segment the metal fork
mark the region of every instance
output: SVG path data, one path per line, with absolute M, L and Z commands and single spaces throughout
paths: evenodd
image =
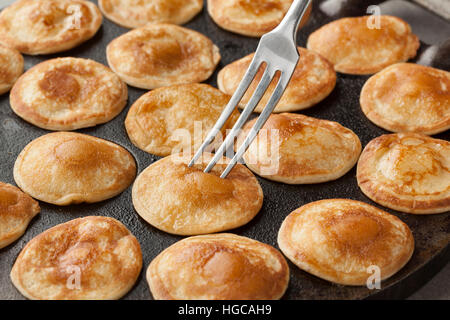
M 262 65 L 266 65 L 262 78 L 244 110 L 225 140 L 216 152 L 213 158 L 204 171 L 209 173 L 224 154 L 232 145 L 239 132 L 264 95 L 268 87 L 277 73 L 280 73 L 280 78 L 270 99 L 246 138 L 220 177 L 225 179 L 230 172 L 243 155 L 253 141 L 281 98 L 292 76 L 300 58 L 296 44 L 296 37 L 298 28 L 312 0 L 294 0 L 284 19 L 277 28 L 262 37 L 252 61 L 240 84 L 213 128 L 189 164 L 189 167 L 193 166 L 207 147 L 211 144 L 239 103 Z

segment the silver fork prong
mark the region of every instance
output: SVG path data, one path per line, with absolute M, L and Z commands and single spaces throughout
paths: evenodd
M 213 142 L 215 138 L 238 105 L 241 100 L 245 94 L 257 73 L 259 69 L 263 62 L 255 58 L 254 58 L 251 63 L 247 71 L 235 92 L 224 110 L 214 126 L 210 131 L 207 136 L 205 140 L 192 159 L 189 164 L 191 168 L 200 157 L 208 146 Z
M 226 168 L 221 175 L 221 178 L 226 178 L 233 168 L 242 157 L 256 137 L 258 133 L 263 126 L 264 125 L 281 98 L 290 79 L 286 80 L 285 78 L 283 81 L 283 74 L 281 74 L 280 78 L 274 91 L 272 95 L 255 124 L 251 129 L 249 133 L 243 143 L 239 148 L 237 152 Z
M 211 170 L 217 163 L 234 142 L 234 140 L 243 126 L 262 98 L 263 97 L 275 74 L 271 69 L 270 65 L 267 64 L 263 75 L 257 87 L 250 100 L 232 129 L 227 135 L 225 140 L 216 152 L 213 158 L 208 165 L 204 171 L 206 173 L 211 171 Z

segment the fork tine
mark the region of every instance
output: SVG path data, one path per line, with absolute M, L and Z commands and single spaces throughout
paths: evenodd
M 251 63 L 247 71 L 235 92 L 224 110 L 217 121 L 212 130 L 208 133 L 207 137 L 190 162 L 188 166 L 192 167 L 205 150 L 213 141 L 233 112 L 236 108 L 239 103 L 248 89 L 263 62 L 254 58 Z
M 239 131 L 245 123 L 260 101 L 264 95 L 273 78 L 275 73 L 271 71 L 271 67 L 267 65 L 263 75 L 255 91 L 247 105 L 243 111 L 241 115 L 224 141 L 216 152 L 213 158 L 208 165 L 204 171 L 206 173 L 211 171 L 211 170 L 217 163 L 232 144 Z
M 266 106 L 254 125 L 243 143 L 239 148 L 237 152 L 224 171 L 221 176 L 221 178 L 226 178 L 233 168 L 241 158 L 255 138 L 260 130 L 266 122 L 269 117 L 281 98 L 290 79 L 290 76 L 287 81 L 283 79 L 283 74 L 281 74 L 280 78 L 274 91 Z

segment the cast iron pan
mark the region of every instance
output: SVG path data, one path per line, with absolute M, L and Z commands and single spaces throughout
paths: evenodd
M 248 224 L 231 232 L 252 238 L 277 247 L 277 232 L 283 220 L 290 212 L 307 203 L 321 199 L 338 198 L 349 198 L 366 202 L 391 212 L 407 223 L 414 233 L 416 248 L 412 259 L 400 272 L 382 283 L 382 290 L 370 290 L 364 287 L 347 287 L 332 284 L 300 270 L 290 263 L 291 277 L 284 299 L 360 299 L 372 297 L 401 298 L 407 296 L 427 281 L 449 260 L 450 224 L 450 213 L 426 216 L 418 216 L 400 213 L 380 207 L 364 196 L 358 188 L 354 169 L 336 181 L 315 185 L 291 186 L 273 182 L 259 178 L 265 196 L 263 208 L 256 218 Z M 124 298 L 129 299 L 152 299 L 145 277 L 145 271 L 150 262 L 164 249 L 183 238 L 164 233 L 152 227 L 137 215 L 132 205 L 130 188 L 120 195 L 110 200 L 99 203 L 61 207 L 41 203 L 41 213 L 33 220 L 24 236 L 14 243 L 0 251 L 0 299 L 24 299 L 9 280 L 10 270 L 17 256 L 26 243 L 38 234 L 55 225 L 80 217 L 95 215 L 114 217 L 126 225 L 139 240 L 143 252 L 144 268 L 135 286 Z M 374 125 L 363 115 L 358 102 L 361 89 L 368 77 L 339 74 L 336 88 L 323 102 L 301 113 L 314 117 L 336 121 L 354 131 L 360 138 L 364 147 L 370 140 L 387 132 Z M 22 149 L 32 140 L 49 132 L 24 122 L 10 110 L 8 93 L 0 97 L 0 180 L 14 185 L 13 166 L 16 158 Z M 205 10 L 186 26 L 197 30 L 211 38 L 221 49 L 222 61 L 217 71 L 225 65 L 254 51 L 259 40 L 233 34 L 218 28 Z M 146 91 L 130 88 L 128 106 L 119 116 L 109 123 L 79 132 L 110 140 L 125 147 L 135 156 L 140 173 L 159 158 L 135 148 L 128 138 L 124 126 L 124 121 L 130 105 Z M 47 59 L 64 56 L 86 57 L 106 64 L 105 48 L 110 41 L 128 31 L 105 19 L 102 27 L 94 38 L 77 48 L 62 54 L 39 57 L 25 57 L 26 69 Z M 332 16 L 325 15 L 319 8 L 320 1 L 315 1 L 315 6 L 309 22 L 299 34 L 298 45 L 305 46 L 308 35 L 322 25 L 341 16 L 355 16 L 364 14 L 368 5 L 378 2 L 373 0 L 367 1 L 342 1 L 347 4 Z M 217 70 L 208 83 L 216 87 Z M 450 136 L 448 132 L 436 137 L 449 140 Z M 421 53 L 426 45 L 422 44 Z M 449 58 L 448 52 L 444 57 Z

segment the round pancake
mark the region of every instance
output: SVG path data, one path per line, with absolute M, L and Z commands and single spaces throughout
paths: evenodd
M 39 200 L 61 206 L 85 202 L 90 203 L 102 201 L 118 195 L 130 185 L 136 176 L 136 162 L 130 153 L 120 146 L 108 141 L 79 133 L 58 132 L 42 136 L 34 140 L 25 147 L 16 160 L 14 168 L 14 178 L 18 186 L 26 193 Z
M 93 37 L 101 26 L 102 22 L 102 15 L 98 8 L 91 1 L 77 0 L 20 0 L 15 2 L 0 13 L 0 42 L 15 48 L 24 54 L 34 55 L 47 54 L 65 51 L 75 47 Z
M 122 223 L 112 218 L 90 216 L 69 221 L 51 228 L 32 239 L 22 250 L 13 266 L 10 276 L 14 285 L 25 297 L 35 300 L 106 300 L 119 299 L 131 289 L 136 281 L 142 268 L 142 255 L 139 242 Z
M 118 76 L 105 66 L 92 60 L 68 57 L 49 60 L 35 66 L 22 75 L 11 90 L 10 101 L 11 107 L 16 114 L 25 120 L 39 127 L 50 130 L 74 130 L 93 126 L 110 121 L 122 111 L 126 104 L 128 96 L 127 86 Z
M 356 163 L 361 152 L 361 144 L 357 134 L 335 122 L 313 118 L 298 114 L 283 113 L 281 114 L 272 114 L 255 140 L 244 155 L 245 164 L 255 173 L 267 179 L 290 184 L 301 184 L 320 183 L 338 179 L 347 173 Z M 255 123 L 257 119 L 253 119 L 244 126 L 243 133 L 240 139 L 240 143 Z
M 282 297 L 287 288 L 289 280 L 289 269 L 286 261 L 279 251 L 268 245 L 248 238 L 231 234 L 217 234 L 211 235 L 191 237 L 180 241 L 171 246 L 158 255 L 151 263 L 147 270 L 147 280 L 154 298 L 158 300 L 276 300 Z
M 329 60 L 333 64 L 336 71 L 348 74 L 372 74 L 377 72 L 394 63 L 406 61 L 414 57 L 420 45 L 419 40 L 411 31 L 410 27 L 406 22 L 399 18 L 391 16 L 363 16 L 365 17 L 344 18 L 334 21 L 323 26 L 310 35 L 307 42 L 307 48 L 312 50 L 320 54 Z M 380 25 L 379 29 L 372 25 L 372 21 L 376 18 L 380 18 Z
M 201 82 L 209 78 L 215 69 L 221 58 L 218 48 L 205 36 L 195 31 L 174 25 L 166 24 L 150 24 L 145 27 L 133 30 L 113 40 L 107 47 L 107 57 L 109 65 L 125 82 L 132 86 L 145 89 L 152 89 L 177 84 L 194 83 Z
M 132 198 L 135 209 L 142 218 L 155 227 L 168 233 L 180 235 L 194 235 L 212 233 L 236 228 L 245 224 L 252 220 L 261 209 L 263 201 L 263 192 L 255 176 L 243 164 L 237 164 L 226 179 L 221 179 L 220 176 L 230 159 L 224 158 L 208 173 L 203 172 L 212 155 L 205 153 L 200 161 L 192 167 L 187 167 L 190 157 L 175 154 L 162 159 L 152 164 L 139 175 L 134 184 L 132 192 Z
M 170 154 L 188 151 L 193 152 L 198 149 L 216 122 L 229 101 L 230 97 L 218 90 L 206 84 L 186 84 L 156 89 L 145 94 L 132 105 L 125 121 L 126 130 L 131 141 L 139 148 L 147 152 L 161 156 L 166 156 Z M 221 131 L 221 139 L 217 139 L 213 146 L 218 146 L 223 140 L 227 129 L 231 129 L 239 117 L 239 113 L 236 109 Z
M 220 0 L 208 0 L 207 2 L 209 15 L 221 28 L 236 33 L 252 37 L 259 37 L 271 31 L 280 24 L 291 5 L 294 0 L 230 0 L 226 1 Z M 307 15 L 302 21 L 300 28 L 307 22 L 311 10 L 311 6 L 306 14 Z
M 24 60 L 21 54 L 17 50 L 0 45 L 0 95 L 1 95 L 9 91 L 18 78 L 23 73 L 24 69 Z
M 0 249 L 5 247 L 13 242 L 22 236 L 31 220 L 40 212 L 40 208 L 38 202 L 34 200 L 29 196 L 25 194 L 19 189 L 11 185 L 1 182 L 0 183 Z
M 366 285 L 369 277 L 373 275 L 372 266 L 379 267 L 381 280 L 387 279 L 401 269 L 410 259 L 414 250 L 414 239 L 409 227 L 398 218 L 377 208 L 361 202 L 345 199 L 331 199 L 309 203 L 292 212 L 283 222 L 278 235 L 278 243 L 281 250 L 288 258 L 301 269 L 323 279 L 342 285 L 362 286 Z
M 430 214 L 450 211 L 450 142 L 444 140 L 434 139 L 424 135 L 412 133 L 400 133 L 380 136 L 369 143 L 364 150 L 358 163 L 357 170 L 357 177 L 359 188 L 372 200 L 386 207 L 399 211 L 416 214 Z
M 295 70 L 291 80 L 284 93 L 280 101 L 275 108 L 273 112 L 288 112 L 301 110 L 313 106 L 328 96 L 334 89 L 336 82 L 336 74 L 332 65 L 318 54 L 304 48 L 298 47 L 300 55 L 300 60 Z M 217 82 L 220 90 L 230 95 L 234 93 L 248 68 L 255 54 L 251 54 L 228 65 L 219 72 Z M 249 101 L 261 79 L 264 71 L 262 66 L 242 100 L 240 107 L 244 108 Z M 261 112 L 267 104 L 274 91 L 280 75 L 276 75 L 262 99 L 254 111 Z
M 99 5 L 100 9 L 107 18 L 120 25 L 127 28 L 136 28 L 141 27 L 149 23 L 161 23 L 184 24 L 188 22 L 202 10 L 203 6 L 203 0 L 115 0 L 99 0 Z
M 387 130 L 395 132 L 413 132 L 427 134 L 436 134 L 450 129 L 450 72 L 410 63 L 399 63 L 387 68 L 373 76 L 367 81 L 362 90 L 360 100 L 362 110 L 369 119 L 377 125 Z

